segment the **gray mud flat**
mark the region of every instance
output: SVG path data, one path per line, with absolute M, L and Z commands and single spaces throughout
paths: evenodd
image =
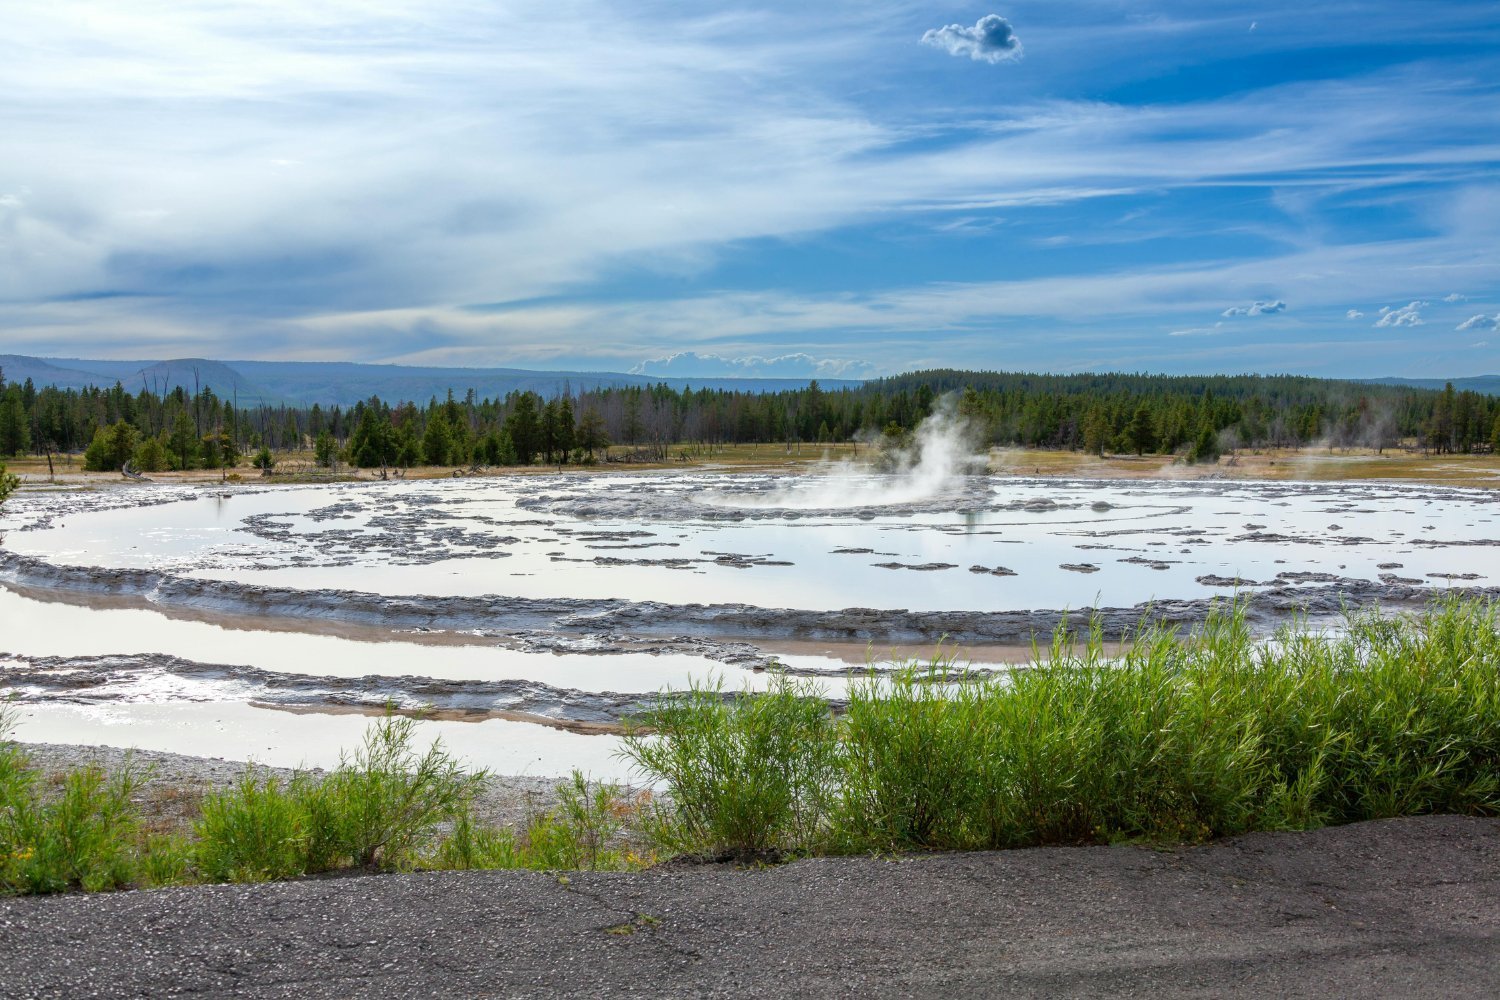
M 505 997 L 1236 996 L 1493 997 L 1500 967 L 1500 821 L 1426 816 L 1294 834 L 1258 834 L 1191 849 L 1069 848 L 879 859 L 821 859 L 748 872 L 721 867 L 672 867 L 639 874 L 444 873 L 0 900 L 0 938 L 5 994 L 16 997 L 222 996 L 227 997 Z
M 1123 608 L 1043 609 L 1011 611 L 913 611 L 902 609 L 847 608 L 825 611 L 759 607 L 743 604 L 666 604 L 650 601 L 570 599 L 566 598 L 393 596 L 344 590 L 300 590 L 185 577 L 157 570 L 63 566 L 0 549 L 0 578 L 24 586 L 87 593 L 144 597 L 161 606 L 240 615 L 272 615 L 288 619 L 334 620 L 394 628 L 484 629 L 515 633 L 548 632 L 562 636 L 601 636 L 629 639 L 715 635 L 737 640 L 784 637 L 890 642 L 951 640 L 957 642 L 1026 642 L 1049 635 L 1063 623 L 1095 617 L 1108 640 L 1127 638 L 1145 622 L 1188 626 L 1200 623 L 1222 602 L 1218 599 L 1155 600 Z M 1433 591 L 1419 586 L 1333 577 L 1336 582 L 1308 586 L 1287 584 L 1247 594 L 1247 618 L 1265 631 L 1299 614 L 1317 617 L 1337 616 L 1348 607 L 1374 605 L 1417 607 L 1431 600 Z M 755 656 L 732 642 L 717 657 L 736 663 Z M 1462 592 L 1473 597 L 1500 597 L 1500 587 L 1467 587 Z

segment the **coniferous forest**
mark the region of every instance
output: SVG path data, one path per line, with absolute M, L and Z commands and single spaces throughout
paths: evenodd
M 815 382 L 801 389 L 772 393 L 668 387 L 603 388 L 545 398 L 527 390 L 489 399 L 472 393 L 421 402 L 370 399 L 350 407 L 237 405 L 212 389 L 128 392 L 121 384 L 77 390 L 5 382 L 0 371 L 0 456 L 82 454 L 86 468 L 103 471 L 129 466 L 141 472 L 254 464 L 267 468 L 286 452 L 312 452 L 318 465 L 376 467 L 561 464 L 597 461 L 609 449 L 614 458 L 664 459 L 669 446 L 686 444 L 829 443 L 913 429 L 949 393 L 983 445 L 1131 454 L 1174 454 L 1201 461 L 1238 448 L 1305 447 L 1417 448 L 1437 454 L 1500 451 L 1500 398 L 1466 391 L 1420 389 L 1289 376 L 1171 376 L 1136 374 L 1049 375 L 934 369 L 826 392 Z

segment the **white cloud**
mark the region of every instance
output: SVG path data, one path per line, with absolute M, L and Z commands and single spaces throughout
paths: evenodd
M 1373 326 L 1380 328 L 1411 327 L 1423 325 L 1424 321 L 1421 316 L 1420 309 L 1428 305 L 1428 302 L 1415 300 L 1404 306 L 1398 307 L 1383 306 L 1380 310 L 1380 316 Z
M 1490 329 L 1500 329 L 1500 312 L 1491 318 L 1483 314 L 1473 315 L 1456 326 L 1457 331 L 1485 330 Z
M 1284 312 L 1286 308 L 1286 302 L 1279 300 L 1263 301 L 1258 300 L 1247 306 L 1238 306 L 1229 308 L 1223 311 L 1221 315 L 1227 318 L 1246 316 L 1273 315 Z
M 813 378 L 864 379 L 878 374 L 876 367 L 866 362 L 843 359 L 817 358 L 801 352 L 772 357 L 729 357 L 685 351 L 659 358 L 644 360 L 630 369 L 631 374 L 671 377 L 701 378 L 706 377 Z
M 919 92 L 920 111 L 869 98 L 870 52 L 931 63 L 896 17 L 854 17 L 846 4 L 685 13 L 672 5 L 408 0 L 140 5 L 76 0 L 8 7 L 0 83 L 0 323 L 7 350 L 65 353 L 444 359 L 449 363 L 540 363 L 570 351 L 623 366 L 707 342 L 725 356 L 872 357 L 887 371 L 914 357 L 992 365 L 995 331 L 1012 321 L 1046 338 L 1088 316 L 1098 330 L 1126 318 L 1116 335 L 1186 326 L 1273 289 L 1300 309 L 1266 328 L 1295 324 L 1313 305 L 1332 310 L 1404 289 L 1426 297 L 1488 286 L 1496 273 L 1493 92 L 1433 75 L 1377 74 L 1143 106 L 986 95 L 945 107 Z M 1123 252 L 1101 267 L 1067 265 L 1033 280 L 872 287 L 853 294 L 798 295 L 775 289 L 776 275 L 745 272 L 744 290 L 689 292 L 680 300 L 611 300 L 623 277 L 642 272 L 693 277 L 754 239 L 786 239 L 876 221 L 953 219 L 957 207 L 1026 206 L 1265 183 L 1322 193 L 1417 183 L 1434 170 L 1472 184 L 1475 204 L 1435 212 L 1432 238 L 1320 243 L 1310 230 L 1263 260 L 1180 260 L 1156 269 Z M 1121 41 L 1113 25 L 1082 41 L 1116 60 Z M 141 293 L 129 299 L 85 297 L 110 288 Z M 955 330 L 944 357 L 927 337 Z M 485 314 L 465 304 L 530 303 Z
M 1363 317 L 1366 314 L 1356 309 L 1351 308 L 1346 311 L 1346 319 L 1351 320 L 1356 320 Z
M 1442 301 L 1446 303 L 1454 303 L 1467 301 L 1467 296 L 1455 292 L 1443 297 Z
M 941 28 L 928 30 L 921 38 L 921 43 L 946 50 L 951 56 L 967 56 L 973 60 L 996 64 L 1022 56 L 1022 45 L 1009 21 L 998 14 L 989 14 L 980 18 L 973 27 L 951 24 Z

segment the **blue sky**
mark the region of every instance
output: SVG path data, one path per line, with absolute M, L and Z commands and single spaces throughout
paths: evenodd
M 11 1 L 0 56 L 0 352 L 89 357 L 214 357 L 632 370 L 665 375 L 874 375 L 923 367 L 1460 376 L 1500 370 L 1500 2 L 1179 2 L 1168 0 L 1022 0 L 995 5 L 863 2 L 723 4 L 354 0 L 241 3 Z

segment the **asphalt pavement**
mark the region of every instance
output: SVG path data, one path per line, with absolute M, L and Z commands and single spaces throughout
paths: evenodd
M 632 874 L 473 872 L 333 878 L 284 883 L 0 900 L 0 994 L 9 997 L 838 997 L 1223 996 L 1496 997 L 1500 987 L 1500 820 L 1428 816 L 1299 833 L 1251 835 L 1196 848 L 1095 847 L 876 858 L 817 859 L 758 869 L 678 865 Z

